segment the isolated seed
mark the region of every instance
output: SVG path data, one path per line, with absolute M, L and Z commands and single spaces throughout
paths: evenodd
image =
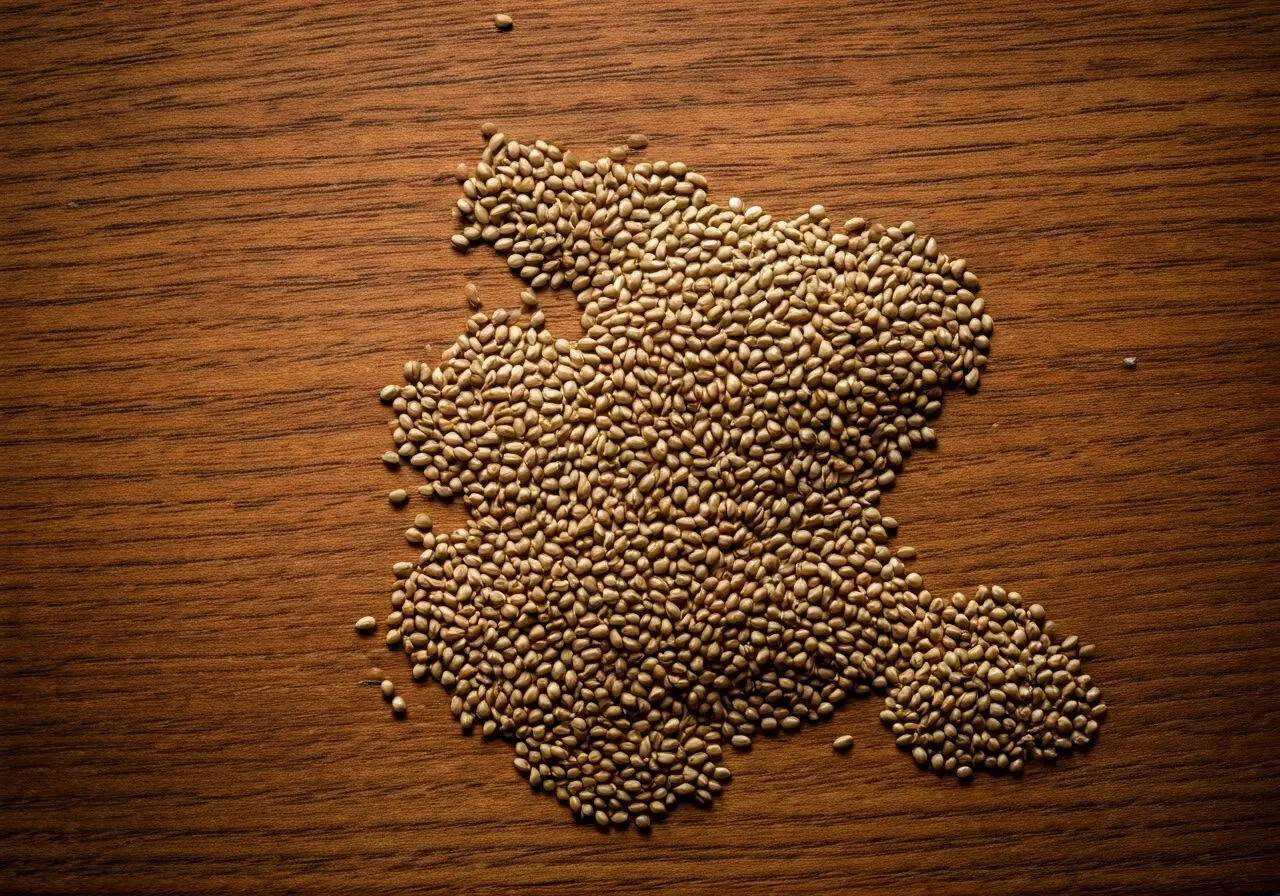
M 629 148 L 637 151 L 645 149 L 648 145 L 648 139 L 644 134 L 634 133 L 627 137 L 626 143 Z
M 380 688 L 382 695 L 385 699 L 390 700 L 395 696 L 395 684 L 390 680 L 383 680 L 381 683 Z
M 1138 362 L 1138 357 L 1130 356 L 1123 359 L 1123 364 L 1124 368 L 1132 370 L 1137 368 Z
M 393 713 L 398 716 L 403 716 L 407 710 L 407 705 L 402 696 L 396 696 L 391 699 L 391 708 Z
M 477 310 L 481 308 L 481 303 L 477 287 L 472 283 L 468 282 L 465 288 L 465 292 L 468 306 L 473 310 Z
M 372 616 L 364 616 L 357 620 L 355 624 L 355 628 L 357 632 L 363 635 L 369 634 L 376 630 L 376 618 Z
M 512 29 L 514 24 L 512 17 L 504 14 L 496 14 L 493 21 L 498 31 L 508 31 Z
M 850 735 L 844 735 L 836 738 L 833 743 L 833 749 L 842 752 L 851 749 L 854 745 L 854 738 Z
M 398 507 L 404 505 L 408 500 L 408 493 L 403 489 L 396 489 L 389 492 L 388 497 L 388 501 L 393 505 Z
M 1020 773 L 1028 763 L 1053 759 L 1091 743 L 1106 712 L 1099 689 L 1081 669 L 1092 648 L 1058 632 L 1041 607 L 995 585 L 947 597 L 930 594 L 878 502 L 917 447 L 937 442 L 931 425 L 950 389 L 979 386 L 994 328 L 976 275 L 908 221 L 891 227 L 855 218 L 837 226 L 821 204 L 788 221 L 742 201 L 711 202 L 705 177 L 680 162 L 627 160 L 648 142 L 633 135 L 603 158 L 583 159 L 547 141 L 520 143 L 486 122 L 484 151 L 461 189 L 454 246 L 488 245 L 524 285 L 519 308 L 473 314 L 435 369 L 411 361 L 404 386 L 391 397 L 393 457 L 424 477 L 418 493 L 466 508 L 469 518 L 460 530 L 435 532 L 424 513 L 405 534 L 416 556 L 396 567 L 386 643 L 404 652 L 415 680 L 440 682 L 461 729 L 514 742 L 516 767 L 535 791 L 555 793 L 583 821 L 645 829 L 683 801 L 711 804 L 732 778 L 724 754 L 750 748 L 757 733 L 795 732 L 837 714 L 849 696 L 879 695 L 883 723 L 922 770 L 964 778 L 982 771 Z M 577 339 L 553 337 L 535 297 L 545 288 L 573 291 L 585 332 Z M 832 749 L 853 747 L 845 734 Z

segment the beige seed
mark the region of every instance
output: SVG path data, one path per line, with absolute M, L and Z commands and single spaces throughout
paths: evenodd
M 511 16 L 503 14 L 496 14 L 493 19 L 495 27 L 500 31 L 509 31 L 513 28 L 514 22 Z
M 403 489 L 396 489 L 388 492 L 388 502 L 397 507 L 404 505 L 408 500 L 408 493 Z
M 395 695 L 395 684 L 390 680 L 385 679 L 381 682 L 380 691 L 385 700 L 391 700 Z
M 391 708 L 393 713 L 397 716 L 405 716 L 407 709 L 407 705 L 403 697 L 397 695 L 391 699 Z
M 836 738 L 833 743 L 833 750 L 843 752 L 851 749 L 854 745 L 854 738 L 850 735 L 843 735 Z
M 371 633 L 376 630 L 376 618 L 372 616 L 365 616 L 358 619 L 355 624 L 355 629 L 359 634 L 366 635 Z
M 407 386 L 390 394 L 395 465 L 405 461 L 424 477 L 420 495 L 455 500 L 471 514 L 464 529 L 436 534 L 419 513 L 405 538 L 421 547 L 416 562 L 396 566 L 387 646 L 404 650 L 415 680 L 439 680 L 460 728 L 514 741 L 518 766 L 535 791 L 553 793 L 584 821 L 643 829 L 683 801 L 712 804 L 732 777 L 719 763 L 728 748 L 747 749 L 755 732 L 794 731 L 831 716 L 848 697 L 883 693 L 881 718 L 922 769 L 963 779 L 983 770 L 1012 772 L 1083 746 L 1095 738 L 1106 704 L 1082 668 L 1088 648 L 1056 633 L 1040 608 L 997 586 L 948 599 L 929 595 L 920 574 L 906 569 L 916 550 L 893 545 L 897 522 L 878 507 L 915 447 L 936 442 L 930 423 L 949 388 L 978 386 L 993 331 L 976 276 L 909 221 L 892 228 L 855 218 L 833 229 L 820 205 L 789 221 L 735 199 L 715 204 L 702 174 L 678 162 L 626 160 L 648 142 L 630 138 L 601 160 L 585 160 L 547 141 L 520 142 L 486 123 L 484 152 L 462 184 L 454 246 L 488 245 L 524 283 L 520 309 L 473 314 L 437 367 L 406 367 Z M 577 340 L 552 338 L 531 295 L 544 288 L 573 291 L 586 333 Z
M 648 145 L 648 139 L 644 134 L 634 133 L 628 136 L 626 142 L 629 149 L 637 151 L 645 149 Z

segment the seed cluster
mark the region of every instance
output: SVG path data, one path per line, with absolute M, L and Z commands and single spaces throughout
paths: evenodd
M 993 327 L 974 275 L 908 222 L 888 228 L 856 218 L 833 227 L 821 205 L 786 221 L 732 199 L 723 207 L 707 201 L 707 180 L 678 161 L 627 164 L 627 145 L 591 162 L 541 140 L 523 145 L 486 126 L 487 147 L 462 189 L 458 250 L 488 243 L 532 289 L 568 286 L 578 299 L 585 334 L 576 341 L 551 336 L 531 292 L 521 309 L 476 313 L 435 369 L 414 360 L 405 365 L 407 385 L 380 393 L 396 412 L 388 466 L 406 463 L 424 475 L 423 496 L 460 499 L 471 513 L 468 527 L 437 534 L 424 514 L 405 535 L 422 553 L 416 562 L 398 563 L 386 643 L 410 656 L 414 679 L 441 682 L 461 727 L 515 740 L 515 765 L 535 789 L 553 793 L 584 821 L 646 829 L 682 799 L 709 804 L 730 778 L 725 748 L 748 749 L 757 734 L 792 730 L 828 717 L 847 696 L 887 693 L 883 720 L 922 766 L 966 778 L 978 769 L 1021 771 L 1026 760 L 1051 757 L 1090 743 L 1105 708 L 1080 663 L 1089 651 L 1057 636 L 1039 608 L 1000 588 L 980 588 L 973 600 L 934 598 L 906 565 L 915 550 L 889 545 L 897 524 L 876 507 L 911 451 L 936 439 L 930 425 L 949 386 L 978 387 Z

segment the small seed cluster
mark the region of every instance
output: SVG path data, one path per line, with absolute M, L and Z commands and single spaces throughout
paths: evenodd
M 442 683 L 461 726 L 515 741 L 515 766 L 536 790 L 553 793 L 584 821 L 646 829 L 682 799 L 709 804 L 731 778 L 725 751 L 750 748 L 753 738 L 827 719 L 849 695 L 887 694 L 884 721 L 921 766 L 965 778 L 980 769 L 1021 771 L 1028 760 L 1053 757 L 1091 742 L 1105 708 L 1080 663 L 1091 651 L 1057 635 L 1040 608 L 1001 588 L 980 588 L 974 598 L 933 598 L 907 564 L 915 550 L 889 544 L 897 524 L 876 506 L 911 452 L 936 439 L 930 425 L 949 386 L 977 387 L 993 330 L 975 275 L 908 222 L 889 228 L 856 218 L 834 227 L 821 205 L 787 221 L 732 199 L 724 207 L 708 201 L 706 179 L 681 163 L 625 161 L 648 141 L 638 134 L 600 160 L 583 160 L 542 140 L 523 145 L 486 124 L 484 154 L 463 182 L 457 250 L 487 243 L 531 289 L 569 286 L 582 309 L 582 338 L 553 338 L 531 292 L 518 309 L 476 313 L 437 367 L 406 363 L 406 385 L 380 393 L 395 412 L 389 466 L 407 464 L 424 476 L 423 496 L 464 501 L 472 522 L 454 533 L 435 533 L 426 514 L 405 532 L 420 558 L 398 564 L 386 644 L 409 655 L 414 678 Z

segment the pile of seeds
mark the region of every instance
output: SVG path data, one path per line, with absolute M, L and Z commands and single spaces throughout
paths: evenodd
M 423 496 L 461 499 L 472 517 L 465 529 L 438 535 L 422 516 L 405 536 L 422 551 L 417 561 L 397 564 L 387 644 L 408 654 L 415 679 L 440 681 L 463 728 L 515 740 L 515 766 L 537 790 L 553 793 L 585 821 L 646 829 L 682 799 L 709 804 L 730 778 L 725 748 L 749 749 L 753 738 L 828 718 L 847 696 L 886 692 L 885 723 L 921 766 L 965 778 L 980 769 L 1021 771 L 1028 760 L 1052 758 L 1091 742 L 1105 708 L 1080 663 L 1092 651 L 1057 635 L 1040 608 L 999 587 L 978 589 L 974 599 L 932 597 L 906 563 L 916 552 L 889 544 L 897 524 L 876 507 L 910 452 L 935 440 L 930 425 L 949 386 L 977 388 L 993 328 L 974 275 L 909 223 L 888 228 L 856 218 L 834 227 L 821 206 L 786 221 L 732 199 L 723 207 L 707 201 L 707 180 L 681 163 L 641 162 L 627 167 L 628 146 L 590 162 L 543 141 L 521 144 L 486 126 L 487 147 L 461 189 L 459 251 L 488 243 L 531 288 L 569 286 L 579 302 L 585 334 L 575 342 L 551 336 L 530 292 L 519 309 L 477 313 L 435 370 L 415 360 L 405 366 L 407 385 L 381 392 L 396 413 L 388 465 L 406 463 L 424 476 Z

